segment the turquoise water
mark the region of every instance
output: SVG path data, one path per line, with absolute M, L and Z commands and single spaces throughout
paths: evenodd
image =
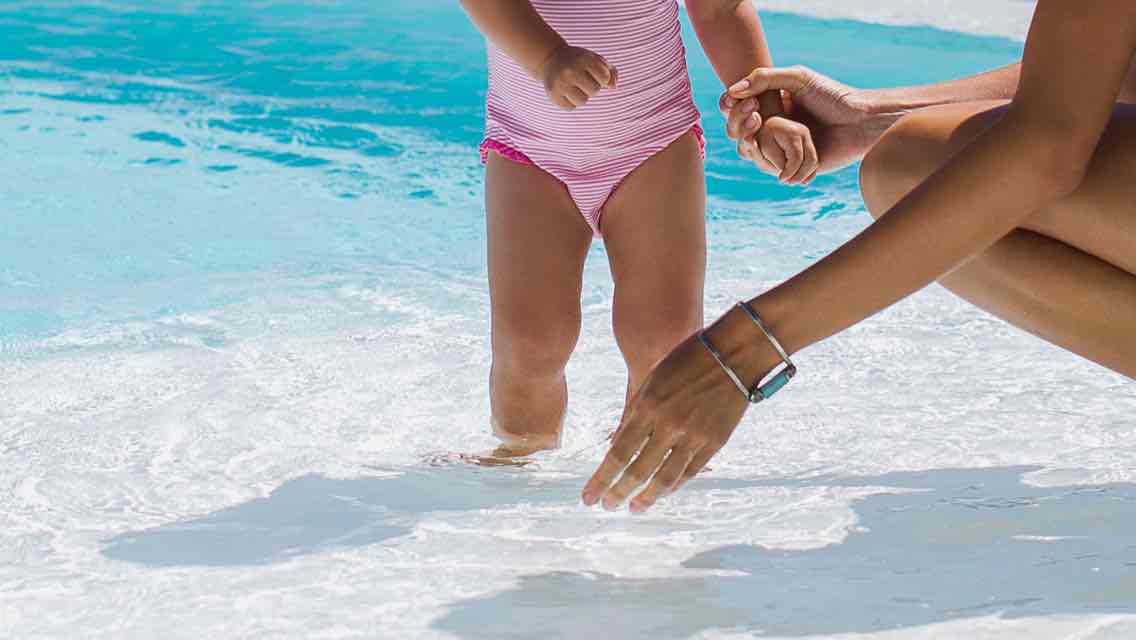
M 480 170 L 472 150 L 480 139 L 486 78 L 481 40 L 450 2 L 289 4 L 165 3 L 72 5 L 65 3 L 8 4 L 0 15 L 0 55 L 5 108 L 0 114 L 8 155 L 3 196 L 0 340 L 6 351 L 77 325 L 183 312 L 241 300 L 244 292 L 210 286 L 210 275 L 272 271 L 309 276 L 404 263 L 475 274 L 481 270 Z M 812 65 L 861 86 L 930 81 L 1003 63 L 1017 55 L 1020 46 L 1008 41 L 950 35 L 930 29 L 894 29 L 773 14 L 766 21 L 779 61 Z M 720 88 L 698 46 L 689 47 L 697 100 L 711 134 L 708 167 L 711 194 L 717 200 L 749 205 L 742 212 L 712 211 L 713 218 L 791 216 L 806 229 L 825 215 L 863 215 L 858 202 L 846 195 L 852 172 L 824 179 L 807 192 L 779 186 L 737 161 L 713 107 Z M 310 185 L 308 206 L 258 197 L 254 184 L 263 175 Z M 97 180 L 112 166 L 120 172 L 95 203 L 85 199 L 84 170 Z M 139 299 L 137 288 L 163 287 L 158 295 Z M 66 162 L 68 171 L 52 183 L 51 172 Z M 25 153 L 38 156 L 33 165 L 15 160 Z M 135 182 L 148 185 L 142 203 Z M 54 156 L 65 151 L 78 156 L 72 161 Z
M 563 448 L 521 471 L 429 466 L 422 459 L 435 452 L 481 450 L 491 445 L 485 384 L 489 358 L 481 168 L 477 163 L 486 70 L 482 42 L 453 2 L 46 2 L 0 2 L 0 637 L 45 637 L 738 638 L 747 637 L 1132 637 L 1136 632 L 1136 550 L 1127 536 L 1136 502 L 1136 397 L 1129 382 L 1007 327 L 934 287 L 798 357 L 801 374 L 781 395 L 748 416 L 708 473 L 644 518 L 586 510 L 576 499 L 622 409 L 624 371 L 610 332 L 611 284 L 600 243 L 589 258 L 583 295 L 584 336 L 568 371 L 572 393 Z M 685 25 L 695 92 L 709 136 L 709 315 L 798 271 L 867 224 L 853 168 L 818 180 L 808 189 L 782 187 L 736 159 L 713 109 L 720 87 Z M 879 86 L 940 80 L 1006 63 L 1020 54 L 1020 43 L 920 28 L 895 28 L 769 13 L 764 19 L 779 62 L 811 65 L 854 85 Z

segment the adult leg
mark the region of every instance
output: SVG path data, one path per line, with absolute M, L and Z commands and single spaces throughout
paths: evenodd
M 564 369 L 578 339 L 581 320 L 580 304 L 582 268 L 593 235 L 561 183 L 538 167 L 511 162 L 492 152 L 487 163 L 486 192 L 488 251 L 492 324 L 492 365 L 490 377 L 491 406 L 494 431 L 503 443 L 496 455 L 522 455 L 558 446 L 567 397 Z
M 706 258 L 705 221 L 705 179 L 697 141 L 693 133 L 687 133 L 635 169 L 623 182 L 608 201 L 601 223 L 614 281 L 613 326 L 616 339 L 628 366 L 628 398 L 635 393 L 656 363 L 703 324 L 703 298 Z
M 1136 106 L 1118 105 L 1093 159 L 1087 178 L 1074 194 L 1037 213 L 1020 228 L 940 280 L 942 284 L 961 297 L 1023 329 L 1130 377 L 1136 377 L 1136 238 Z M 889 130 L 865 159 L 861 169 L 861 185 L 868 208 L 877 219 L 996 120 L 1005 108 L 1003 103 L 974 103 L 931 108 L 907 116 Z M 991 188 L 997 188 L 997 176 L 991 176 Z M 982 212 L 959 212 L 959 215 L 982 215 Z

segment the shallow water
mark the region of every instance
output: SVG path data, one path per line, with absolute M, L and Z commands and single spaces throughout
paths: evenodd
M 188 637 L 721 637 L 839 635 L 858 637 L 1129 637 L 1136 632 L 1136 546 L 1124 532 L 1134 522 L 1136 393 L 1131 383 L 1026 336 L 933 288 L 799 357 L 803 374 L 778 401 L 751 413 L 708 475 L 644 518 L 586 510 L 577 492 L 603 453 L 598 444 L 620 413 L 624 373 L 610 334 L 611 287 L 601 245 L 590 256 L 584 295 L 584 336 L 569 371 L 572 394 L 565 448 L 522 470 L 426 466 L 428 453 L 487 448 L 487 325 L 480 168 L 476 159 L 485 76 L 482 43 L 451 2 L 368 3 L 348 1 L 318 3 L 0 3 L 0 637 Z M 852 170 L 823 178 L 806 190 L 780 187 L 735 159 L 712 108 L 719 88 L 687 29 L 696 94 L 710 135 L 709 314 L 798 270 L 867 224 Z M 780 62 L 810 64 L 856 85 L 929 82 L 1001 64 L 1021 53 L 1012 40 L 771 14 L 765 19 Z

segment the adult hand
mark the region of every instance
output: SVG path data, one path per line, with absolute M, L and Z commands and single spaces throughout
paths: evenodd
M 590 506 L 602 501 L 604 509 L 615 510 L 643 484 L 648 486 L 630 502 L 632 512 L 644 512 L 661 498 L 670 495 L 698 473 L 729 439 L 748 407 L 748 401 L 733 384 L 695 335 L 677 347 L 656 366 L 632 401 L 605 459 L 584 488 L 582 501 Z M 777 361 L 771 348 L 757 353 L 762 347 L 760 335 L 748 319 L 731 311 L 707 334 L 743 379 L 755 379 L 771 369 Z
M 809 127 L 819 155 L 819 173 L 826 173 L 842 168 L 861 158 L 876 141 L 890 120 L 873 110 L 871 102 L 860 92 L 807 68 L 798 66 L 783 68 L 757 68 L 720 97 L 719 108 L 727 119 L 727 135 L 739 143 L 739 154 L 753 161 L 768 174 L 777 172 L 762 155 L 759 146 L 753 139 L 761 124 L 760 119 L 751 118 L 745 107 L 754 104 L 748 101 L 769 90 L 781 90 L 786 96 L 787 115 Z

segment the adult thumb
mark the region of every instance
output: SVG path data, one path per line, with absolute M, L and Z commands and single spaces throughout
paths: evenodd
M 728 88 L 728 94 L 735 99 L 742 99 L 764 93 L 771 90 L 781 90 L 796 94 L 807 86 L 809 72 L 805 67 L 789 67 L 758 68 Z

